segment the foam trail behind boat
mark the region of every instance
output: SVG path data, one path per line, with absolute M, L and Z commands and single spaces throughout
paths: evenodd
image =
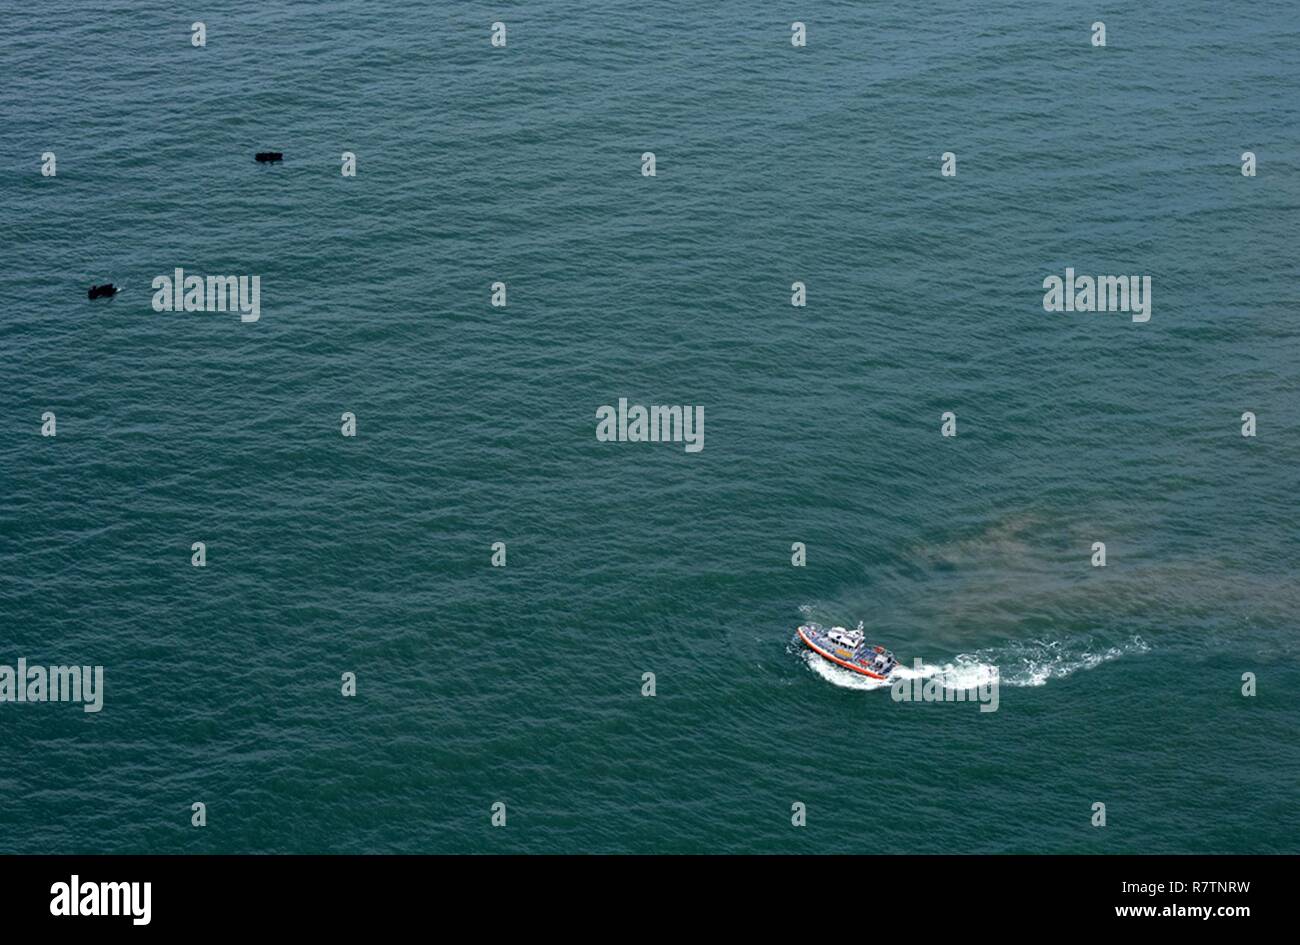
M 961 654 L 948 662 L 924 663 L 919 670 L 911 664 L 915 655 L 903 658 L 890 678 L 925 679 L 936 677 L 944 689 L 972 689 L 987 682 L 995 671 L 998 675 L 999 685 L 1005 687 L 1035 687 L 1045 685 L 1049 680 L 1065 678 L 1080 670 L 1088 670 L 1127 655 L 1147 652 L 1150 647 L 1141 637 L 1135 636 L 1122 644 L 1111 646 L 1096 646 L 1091 639 L 1072 642 L 1030 640 L 981 649 L 971 654 Z M 889 688 L 890 682 L 874 680 L 838 667 L 800 647 L 799 654 L 811 670 L 832 684 L 845 688 L 869 691 Z

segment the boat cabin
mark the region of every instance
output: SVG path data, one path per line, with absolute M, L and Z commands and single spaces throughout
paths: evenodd
M 847 630 L 842 627 L 833 627 L 827 633 L 828 639 L 834 642 L 847 647 L 851 649 L 855 649 L 862 644 L 864 637 L 862 630 Z

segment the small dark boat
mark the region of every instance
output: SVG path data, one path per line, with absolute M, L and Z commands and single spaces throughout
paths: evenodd
M 92 285 L 88 292 L 88 298 L 92 300 L 99 298 L 111 297 L 122 290 L 110 283 L 102 285 Z
M 275 151 L 267 151 L 263 152 L 259 152 L 255 154 L 255 160 L 260 163 L 270 163 L 281 162 L 283 159 L 283 152 Z

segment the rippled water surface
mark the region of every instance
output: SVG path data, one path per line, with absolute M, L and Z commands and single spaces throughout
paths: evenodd
M 0 703 L 0 850 L 7 852 L 1005 852 L 1298 852 L 1298 302 L 1300 17 L 1294 4 L 1148 3 L 1133 11 L 1082 11 L 1067 3 L 811 4 L 797 10 L 723 4 L 313 4 L 277 0 L 182 11 L 162 2 L 56 3 L 0 11 L 0 240 L 0 664 L 103 664 L 105 707 Z M 863 627 L 900 656 L 952 674 L 989 664 L 1002 672 L 1000 706 L 898 704 L 798 651 L 793 628 L 808 619 Z M 1153 276 L 1153 318 L 1043 312 L 1041 280 L 1065 271 Z M 706 448 L 596 442 L 595 408 L 618 401 L 705 406 Z M 152 311 L 150 280 L 174 271 L 260 275 L 262 317 Z M 90 304 L 85 288 L 111 279 L 126 291 Z M 808 48 L 790 47 L 791 20 L 808 22 Z M 1108 23 L 1107 48 L 1088 44 L 1093 18 Z M 489 46 L 493 20 L 508 22 L 507 48 Z M 941 152 L 958 154 L 958 177 L 939 177 Z M 509 284 L 507 308 L 487 304 L 495 280 Z M 1258 177 L 1240 175 L 1241 151 L 1258 153 Z M 808 308 L 788 304 L 794 280 L 808 284 Z M 209 28 L 205 50 L 187 41 L 195 18 Z M 492 542 L 507 542 L 508 567 L 489 566 Z M 193 541 L 207 542 L 207 568 L 189 566 Z M 338 435 L 344 410 L 359 418 L 355 440 Z M 339 175 L 343 150 L 357 153 L 356 179 Z M 193 802 L 208 804 L 208 827 L 189 826 Z M 494 801 L 508 805 L 506 829 L 488 825 Z M 1258 415 L 1259 436 L 1240 436 L 1242 412 Z M 1107 543 L 1107 567 L 1090 567 L 1092 542 Z M 355 699 L 340 696 L 342 672 L 358 673 Z M 808 805 L 808 828 L 790 826 L 793 802 Z M 57 437 L 39 436 L 42 412 L 57 414 Z M 940 414 L 952 410 L 959 436 L 940 437 Z M 38 173 L 44 151 L 57 153 L 57 178 Z M 794 541 L 807 543 L 807 568 L 790 567 Z M 1107 803 L 1108 827 L 1089 826 L 1095 801 Z M 639 174 L 642 152 L 656 152 L 657 177 Z M 265 149 L 285 151 L 280 166 L 252 162 Z

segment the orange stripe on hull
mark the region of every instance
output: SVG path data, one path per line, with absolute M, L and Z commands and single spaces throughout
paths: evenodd
M 802 629 L 797 629 L 798 634 L 803 642 L 811 649 L 823 657 L 845 668 L 877 680 L 885 681 L 887 677 L 876 674 L 854 664 L 839 659 L 817 646 L 803 633 Z

